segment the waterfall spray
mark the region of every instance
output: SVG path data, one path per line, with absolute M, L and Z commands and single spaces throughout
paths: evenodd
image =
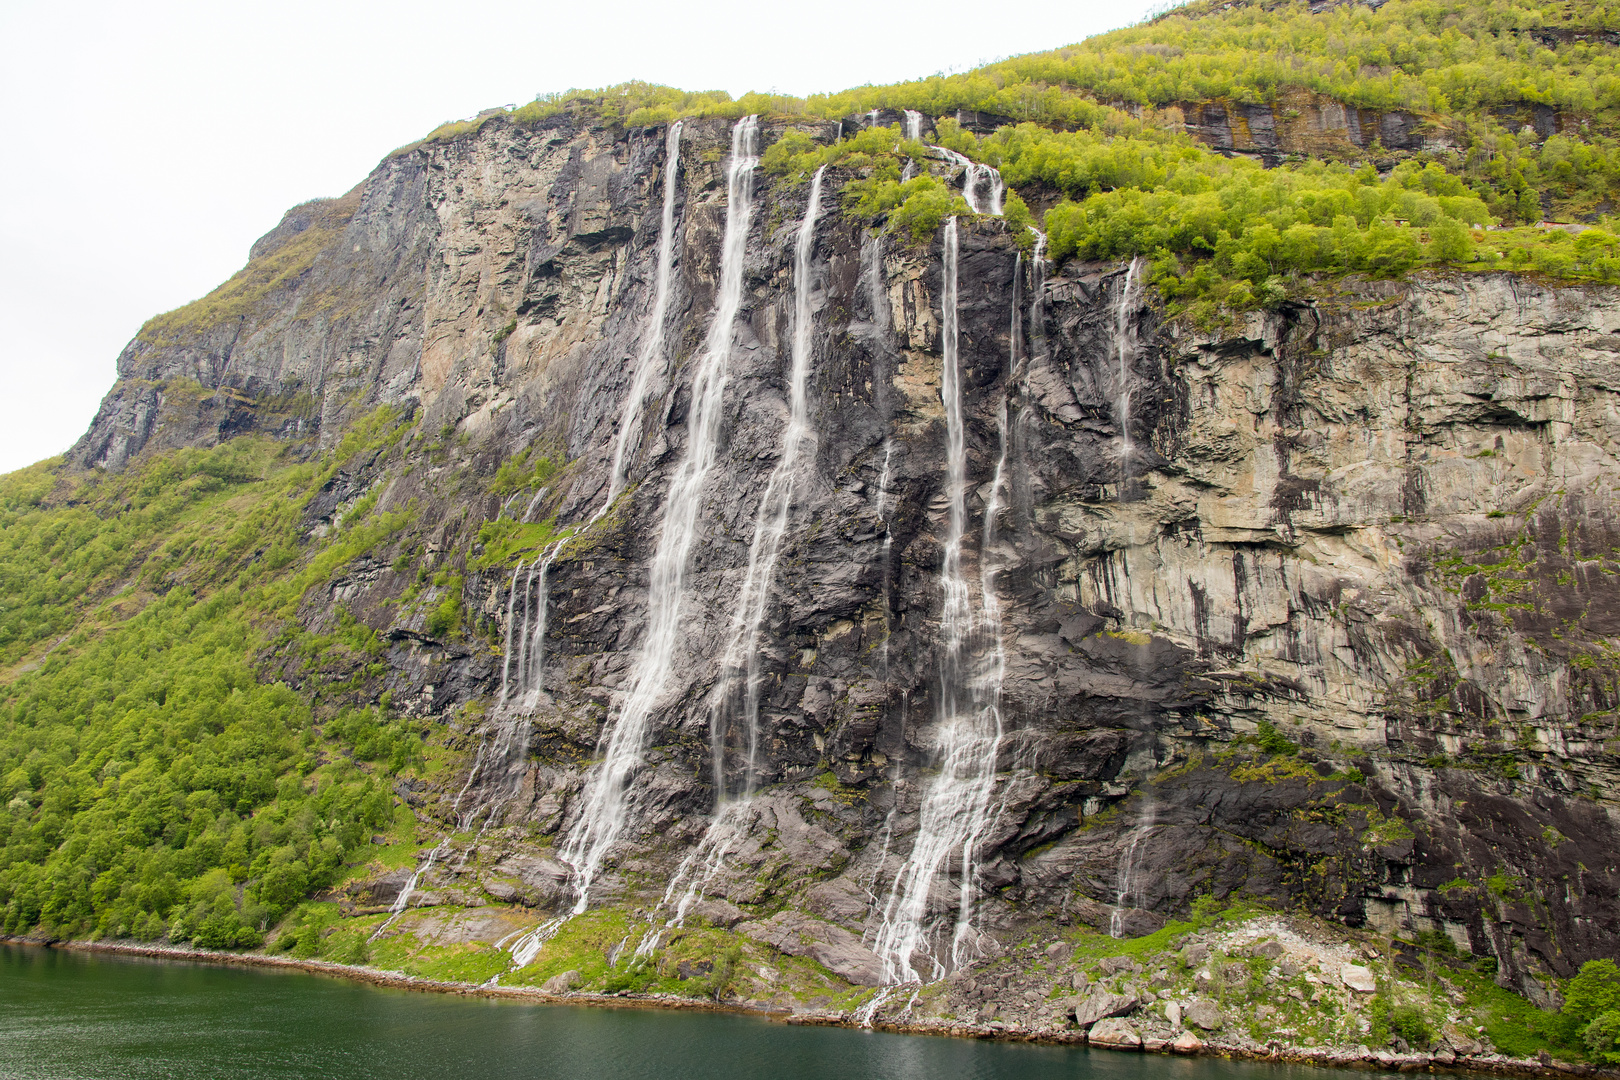
M 1144 793 L 1144 804 L 1122 850 L 1116 877 L 1115 902 L 1110 913 L 1110 936 L 1117 939 L 1125 936 L 1124 915 L 1130 904 L 1131 896 L 1140 889 L 1137 861 L 1140 845 L 1154 826 L 1156 815 L 1156 805 L 1149 793 Z
M 671 673 L 682 608 L 689 555 L 696 536 L 700 494 L 717 454 L 721 408 L 734 326 L 742 301 L 744 256 L 752 218 L 758 135 L 757 117 L 748 116 L 735 124 L 727 173 L 728 206 L 722 250 L 719 293 L 704 352 L 695 367 L 688 420 L 689 437 L 684 457 L 671 478 L 656 552 L 651 565 L 647 632 L 625 704 L 616 720 L 606 725 L 599 746 L 602 761 L 588 773 L 579 813 L 560 852 L 569 868 L 576 897 L 574 913 L 586 910 L 590 890 L 608 852 L 623 831 L 630 809 L 627 799 L 630 780 L 640 766 L 655 707 Z
M 797 480 L 803 444 L 811 435 L 808 417 L 808 382 L 812 350 L 811 264 L 825 165 L 812 178 L 806 213 L 796 239 L 794 267 L 795 301 L 789 384 L 790 413 L 779 455 L 758 506 L 745 577 L 722 667 L 722 678 L 711 717 L 716 793 L 722 803 L 726 797 L 724 745 L 731 714 L 740 711 L 747 751 L 741 796 L 746 799 L 757 784 L 758 726 L 760 684 L 759 639 L 767 611 L 782 539 L 785 535 Z M 735 710 L 734 698 L 740 689 L 741 710 Z
M 1138 273 L 1139 258 L 1133 258 L 1126 273 L 1116 309 L 1114 334 L 1119 364 L 1119 381 L 1116 410 L 1121 439 L 1120 478 L 1119 497 L 1122 501 L 1127 497 L 1131 479 L 1132 438 L 1130 431 L 1130 392 L 1129 388 L 1130 366 L 1134 353 L 1130 336 L 1129 307 L 1133 286 Z
M 961 964 L 969 945 L 978 844 L 991 819 L 990 803 L 1002 731 L 999 703 L 1000 684 L 999 603 L 994 608 L 998 621 L 990 665 L 974 671 L 976 629 L 969 586 L 962 567 L 962 549 L 966 528 L 966 456 L 959 355 L 958 278 L 959 239 L 957 218 L 951 217 L 945 225 L 942 314 L 942 388 L 947 430 L 948 531 L 943 554 L 937 757 L 940 770 L 924 794 L 918 833 L 910 854 L 893 881 L 874 948 L 890 984 L 920 981 L 915 965 L 919 956 L 930 961 L 930 978 L 939 978 Z M 939 926 L 928 910 L 930 891 L 952 855 L 960 855 L 961 890 L 956 923 L 948 953 L 936 939 Z M 981 582 L 981 595 L 993 592 L 993 583 Z
M 938 150 L 948 161 L 964 170 L 963 196 L 973 214 L 1003 215 L 1002 203 L 1004 192 L 1004 185 L 999 170 L 973 161 L 959 152 L 939 146 Z M 988 184 L 989 203 L 980 202 L 979 191 L 981 184 Z

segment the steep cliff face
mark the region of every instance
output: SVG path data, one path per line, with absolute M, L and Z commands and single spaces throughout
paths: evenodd
M 981 957 L 1035 928 L 1083 922 L 1144 934 L 1204 895 L 1243 894 L 1386 933 L 1432 931 L 1499 963 L 1500 982 L 1531 991 L 1620 946 L 1615 655 L 1620 537 L 1620 294 L 1487 274 L 1362 283 L 1210 333 L 1164 318 L 1124 265 L 1040 265 L 997 218 L 962 221 L 956 284 L 967 488 L 963 568 L 976 589 L 991 574 L 1003 671 L 990 819 L 967 858 L 947 861 L 928 909 L 947 935 L 965 894 Z M 344 199 L 298 208 L 256 246 L 248 269 L 213 297 L 153 322 L 120 358 L 120 379 L 73 458 L 117 469 L 135 454 L 262 429 L 332 445 L 351 421 L 382 404 L 412 413 L 417 434 L 400 455 L 357 457 L 317 503 L 312 530 L 377 489 L 382 509 L 418 504 L 417 533 L 351 567 L 300 615 L 314 629 L 352 613 L 390 638 L 389 675 L 363 685 L 464 732 L 468 752 L 499 729 L 522 733 L 521 780 L 459 862 L 431 866 L 414 901 L 488 895 L 562 910 L 573 900 L 561 851 L 600 745 L 621 711 L 647 634 L 649 575 L 671 476 L 689 446 L 693 372 L 719 289 L 729 123 L 688 120 L 681 140 L 667 337 L 628 456 L 627 491 L 601 514 L 623 406 L 653 301 L 665 131 L 617 131 L 558 119 L 533 130 L 502 122 L 392 158 Z M 759 789 L 693 897 L 760 940 L 792 937 L 780 909 L 821 919 L 822 963 L 855 982 L 883 982 L 870 949 L 941 766 L 942 566 L 949 524 L 944 250 L 871 233 L 830 206 L 813 228 L 810 430 L 760 641 Z M 702 493 L 673 662 L 603 886 L 590 900 L 646 915 L 711 831 L 718 769 L 743 769 L 748 733 L 716 722 L 722 667 L 763 495 L 781 449 L 794 318 L 794 246 L 807 188 L 762 176 L 726 380 L 718 455 Z M 548 603 L 535 705 L 497 705 L 508 653 L 534 622 L 537 594 Z M 470 618 L 462 636 L 429 629 L 447 584 L 407 595 L 421 565 L 456 571 Z M 414 798 L 428 817 L 450 825 L 468 771 Z M 525 453 L 560 465 L 496 483 L 497 469 Z M 386 905 L 402 892 L 398 874 L 353 894 Z M 552 553 L 536 593 L 531 561 Z

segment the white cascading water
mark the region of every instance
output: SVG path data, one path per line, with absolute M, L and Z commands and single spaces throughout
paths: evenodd
M 1144 793 L 1144 801 L 1136 823 L 1127 838 L 1116 874 L 1115 902 L 1110 912 L 1110 936 L 1117 939 L 1125 936 L 1124 917 L 1130 906 L 1131 896 L 1139 891 L 1138 857 L 1141 844 L 1154 826 L 1156 815 L 1156 805 L 1149 793 Z
M 876 513 L 884 529 L 884 539 L 881 551 L 881 558 L 884 634 L 880 655 L 880 673 L 886 682 L 889 672 L 890 623 L 892 618 L 892 554 L 893 532 L 889 516 L 890 505 L 891 467 L 894 445 L 892 438 L 885 437 L 884 456 L 879 478 Z M 884 255 L 881 235 L 873 237 L 869 282 L 869 299 L 872 309 L 872 329 L 882 348 L 890 347 L 887 339 L 891 331 L 890 303 L 885 287 Z M 920 127 L 921 114 L 907 111 L 908 125 L 914 115 Z
M 700 494 L 717 454 L 723 395 L 734 326 L 742 302 L 744 257 L 752 218 L 758 134 L 757 117 L 749 116 L 735 124 L 727 173 L 728 208 L 721 257 L 719 295 L 704 351 L 695 368 L 687 420 L 688 438 L 683 459 L 671 478 L 658 544 L 650 570 L 647 631 L 625 703 L 617 719 L 606 726 L 599 747 L 602 759 L 588 774 L 579 812 L 560 853 L 570 869 L 577 913 L 586 910 L 590 890 L 608 852 L 623 831 L 629 811 L 628 785 L 641 763 L 654 710 L 670 676 L 679 629 L 689 555 L 696 536 Z
M 920 142 L 923 138 L 922 130 L 924 119 L 922 113 L 916 110 L 904 110 L 904 136 L 907 140 Z
M 789 417 L 780 454 L 759 503 L 746 572 L 710 717 L 717 811 L 700 844 L 684 859 L 657 909 L 673 911 L 664 929 L 678 927 L 722 867 L 726 856 L 746 833 L 747 805 L 757 786 L 758 723 L 761 677 L 759 669 L 759 639 L 764 623 L 782 540 L 786 532 L 804 444 L 812 437 L 808 415 L 808 385 L 812 356 L 813 319 L 811 265 L 825 166 L 812 179 L 806 212 L 796 238 L 794 268 L 795 304 L 789 380 Z M 732 717 L 741 717 L 746 752 L 743 781 L 734 799 L 726 784 L 725 751 L 729 724 Z M 643 937 L 636 955 L 652 955 L 663 930 Z
M 806 213 L 796 238 L 794 268 L 794 316 L 789 382 L 789 417 L 779 455 L 758 506 L 746 572 L 721 669 L 721 676 L 711 717 L 717 802 L 724 803 L 729 795 L 725 777 L 725 746 L 731 717 L 740 716 L 746 748 L 741 796 L 748 799 L 757 785 L 759 700 L 761 684 L 759 638 L 766 616 L 781 545 L 786 532 L 804 445 L 811 436 L 808 414 L 808 383 L 812 357 L 811 264 L 825 165 L 812 176 Z
M 1130 366 L 1134 352 L 1130 336 L 1129 306 L 1140 260 L 1132 258 L 1123 283 L 1116 309 L 1114 334 L 1119 363 L 1119 382 L 1117 395 L 1116 416 L 1121 435 L 1120 481 L 1119 496 L 1122 500 L 1127 497 L 1131 479 L 1132 440 L 1130 430 Z
M 958 220 L 952 216 L 945 228 L 942 316 L 942 389 L 947 425 L 948 528 L 940 574 L 943 593 L 936 759 L 939 771 L 924 793 L 918 831 L 911 853 L 895 876 L 873 950 L 884 963 L 886 983 L 923 981 L 915 966 L 919 958 L 930 963 L 929 979 L 942 977 L 960 965 L 970 946 L 978 844 L 991 821 L 991 799 L 1002 732 L 999 699 L 1003 661 L 999 629 L 975 624 L 969 585 L 962 567 L 962 548 L 966 530 L 966 453 L 959 366 L 958 279 Z M 958 860 L 961 884 L 956 923 L 948 952 L 939 939 L 940 925 L 930 912 L 930 895 L 952 856 Z M 993 582 L 981 582 L 981 598 L 993 595 Z M 999 617 L 999 602 L 984 614 Z
M 607 497 L 592 519 L 601 518 L 623 489 L 625 480 L 626 454 L 634 433 L 639 433 L 642 404 L 654 373 L 661 365 L 673 259 L 675 206 L 678 186 L 681 120 L 670 125 L 666 138 L 666 157 L 653 306 L 648 319 L 648 325 L 619 426 Z
M 528 524 L 534 511 L 541 501 L 549 492 L 548 488 L 542 486 L 536 493 L 527 506 L 525 510 L 524 514 L 520 520 L 521 524 Z
M 1046 340 L 1044 316 L 1045 264 L 1044 254 L 1047 242 L 1047 235 L 1030 225 L 1031 231 L 1035 234 L 1036 240 L 1032 256 L 1030 313 L 1029 318 L 1029 337 L 1032 350 L 1037 357 L 1044 357 L 1046 352 Z
M 951 163 L 964 169 L 963 196 L 973 214 L 1003 215 L 1004 186 L 999 170 L 973 161 L 959 152 L 943 147 L 938 147 L 939 152 Z M 982 184 L 988 184 L 988 206 L 980 201 L 979 190 Z
M 468 828 L 476 813 L 461 814 L 460 809 L 461 803 L 482 772 L 489 743 L 487 736 L 482 738 L 469 776 L 451 804 L 451 816 L 455 825 L 430 852 L 421 865 L 412 873 L 389 909 L 389 917 L 373 931 L 367 941 L 374 941 L 393 925 L 405 911 L 422 878 L 449 849 L 453 833 Z

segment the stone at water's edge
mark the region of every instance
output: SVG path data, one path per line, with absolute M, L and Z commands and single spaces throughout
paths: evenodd
M 1088 1033 L 1088 1041 L 1095 1046 L 1118 1048 L 1141 1048 L 1142 1038 L 1128 1021 L 1118 1018 L 1111 1018 L 1097 1022 Z
M 1193 1032 L 1184 1032 L 1172 1040 L 1169 1045 L 1174 1052 L 1185 1054 L 1195 1054 L 1201 1051 L 1203 1047 L 1202 1041 Z
M 1136 1008 L 1138 1001 L 1135 996 L 1098 992 L 1088 996 L 1073 999 L 1068 1007 L 1068 1011 L 1076 1025 L 1083 1028 L 1105 1018 L 1124 1016 Z
M 583 981 L 579 971 L 570 970 L 552 977 L 544 982 L 541 987 L 543 993 L 558 995 L 565 994 L 579 987 Z

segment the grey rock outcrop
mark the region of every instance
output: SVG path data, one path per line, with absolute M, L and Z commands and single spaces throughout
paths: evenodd
M 836 974 L 857 985 L 880 986 L 884 981 L 881 961 L 855 937 L 839 927 L 810 918 L 798 912 L 784 911 L 763 922 L 748 922 L 736 926 L 737 933 L 772 946 L 786 955 L 811 957 Z
M 1068 1012 L 1077 1026 L 1087 1027 L 1104 1018 L 1126 1016 L 1136 1009 L 1139 1000 L 1134 996 L 1122 995 L 1099 991 L 1086 996 L 1074 998 L 1069 1005 Z

